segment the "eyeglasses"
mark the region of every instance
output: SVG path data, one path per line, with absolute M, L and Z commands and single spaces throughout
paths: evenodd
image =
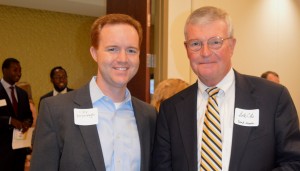
M 233 38 L 231 37 L 225 38 L 217 37 L 213 37 L 207 40 L 207 44 L 210 49 L 216 50 L 222 47 L 223 41 L 229 39 Z M 195 52 L 200 50 L 203 46 L 203 42 L 197 39 L 193 39 L 191 40 L 185 41 L 184 43 L 188 49 Z

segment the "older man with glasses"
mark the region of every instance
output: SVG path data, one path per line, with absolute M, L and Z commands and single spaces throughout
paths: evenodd
M 157 125 L 152 162 L 154 171 L 196 171 L 200 170 L 249 171 L 292 170 L 300 170 L 300 137 L 298 115 L 292 99 L 286 87 L 257 77 L 241 74 L 233 69 L 231 60 L 236 42 L 231 21 L 227 12 L 215 7 L 203 7 L 194 11 L 186 21 L 185 30 L 185 46 L 192 70 L 198 77 L 197 82 L 176 95 L 164 101 L 161 105 L 157 121 Z

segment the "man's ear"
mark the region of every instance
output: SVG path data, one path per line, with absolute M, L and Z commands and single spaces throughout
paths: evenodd
M 95 62 L 97 62 L 97 49 L 95 49 L 92 45 L 90 48 L 90 53 Z
M 7 70 L 8 69 L 4 68 L 2 70 L 3 75 L 6 75 Z

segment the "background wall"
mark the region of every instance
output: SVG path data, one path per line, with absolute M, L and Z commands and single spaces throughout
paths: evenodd
M 167 41 L 160 50 L 166 50 L 163 55 L 158 57 L 164 59 L 162 68 L 164 68 L 162 79 L 171 78 L 181 78 L 190 83 L 194 83 L 196 78 L 189 66 L 189 64 L 183 44 L 184 39 L 183 34 L 183 28 L 185 20 L 192 10 L 205 5 L 213 5 L 225 9 L 231 14 L 235 27 L 235 36 L 237 39 L 237 43 L 233 60 L 233 65 L 235 69 L 242 73 L 259 76 L 263 72 L 267 70 L 274 70 L 280 75 L 281 83 L 288 88 L 293 98 L 298 111 L 300 110 L 300 77 L 298 74 L 300 61 L 299 57 L 300 53 L 300 0 L 246 0 L 242 1 L 228 0 L 212 0 L 208 1 L 200 0 L 171 0 L 169 1 L 164 1 L 165 6 L 163 20 L 168 24 L 164 25 L 165 32 L 161 36 Z M 52 86 L 49 79 L 49 73 L 51 68 L 55 66 L 60 65 L 67 69 L 69 77 L 69 86 L 73 88 L 78 88 L 90 80 L 92 75 L 96 72 L 96 66 L 89 53 L 89 32 L 91 24 L 95 18 L 83 16 L 29 9 L 4 6 L 0 6 L 0 59 L 1 63 L 7 57 L 14 57 L 20 60 L 23 71 L 23 75 L 20 81 L 28 81 L 32 86 L 32 91 L 34 100 L 37 104 L 40 96 L 51 90 Z
M 96 72 L 97 66 L 89 53 L 90 41 L 90 27 L 95 18 L 91 17 L 61 13 L 6 6 L 0 6 L 0 58 L 1 66 L 4 59 L 8 57 L 14 57 L 20 61 L 22 69 L 22 76 L 20 81 L 30 82 L 34 101 L 38 106 L 39 97 L 53 89 L 49 78 L 50 70 L 55 66 L 59 65 L 63 67 L 67 70 L 69 83 L 69 87 L 76 89 L 87 83 Z M 2 79 L 2 71 L 0 76 Z
M 189 64 L 183 43 L 184 40 L 183 31 L 185 20 L 191 11 L 202 6 L 210 5 L 222 8 L 229 12 L 233 21 L 235 29 L 235 35 L 237 42 L 233 59 L 233 67 L 238 71 L 245 74 L 260 76 L 264 71 L 271 70 L 277 72 L 280 76 L 281 83 L 289 89 L 297 109 L 300 113 L 300 78 L 299 73 L 300 57 L 300 50 L 299 46 L 300 42 L 300 0 L 246 0 L 242 1 L 230 0 L 212 0 L 208 1 L 202 0 L 189 0 L 185 1 L 177 0 L 168 1 L 168 33 L 165 35 L 169 41 L 168 45 L 167 62 L 163 65 L 168 66 L 168 71 L 167 78 L 181 78 L 191 83 L 195 83 L 196 77 L 190 69 Z

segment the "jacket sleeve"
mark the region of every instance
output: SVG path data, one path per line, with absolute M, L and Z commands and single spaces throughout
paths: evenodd
M 168 124 L 166 118 L 163 108 L 163 106 L 161 106 L 159 115 L 158 115 L 156 128 L 156 132 L 154 142 L 154 146 L 152 158 L 152 171 L 171 171 L 172 169 L 171 149 L 171 141 L 168 128 Z
M 52 105 L 47 104 L 47 101 L 43 100 L 40 107 L 40 110 L 34 135 L 33 140 L 33 150 L 31 162 L 31 171 L 48 171 L 59 170 L 59 161 L 60 155 L 55 124 L 53 121 L 50 106 Z
M 280 97 L 276 113 L 275 122 L 275 126 L 276 148 L 276 160 L 277 168 L 272 169 L 275 171 L 283 170 L 289 171 L 291 170 L 296 171 L 300 170 L 300 139 L 299 124 L 298 115 L 295 106 L 291 97 L 287 89 L 284 88 Z

